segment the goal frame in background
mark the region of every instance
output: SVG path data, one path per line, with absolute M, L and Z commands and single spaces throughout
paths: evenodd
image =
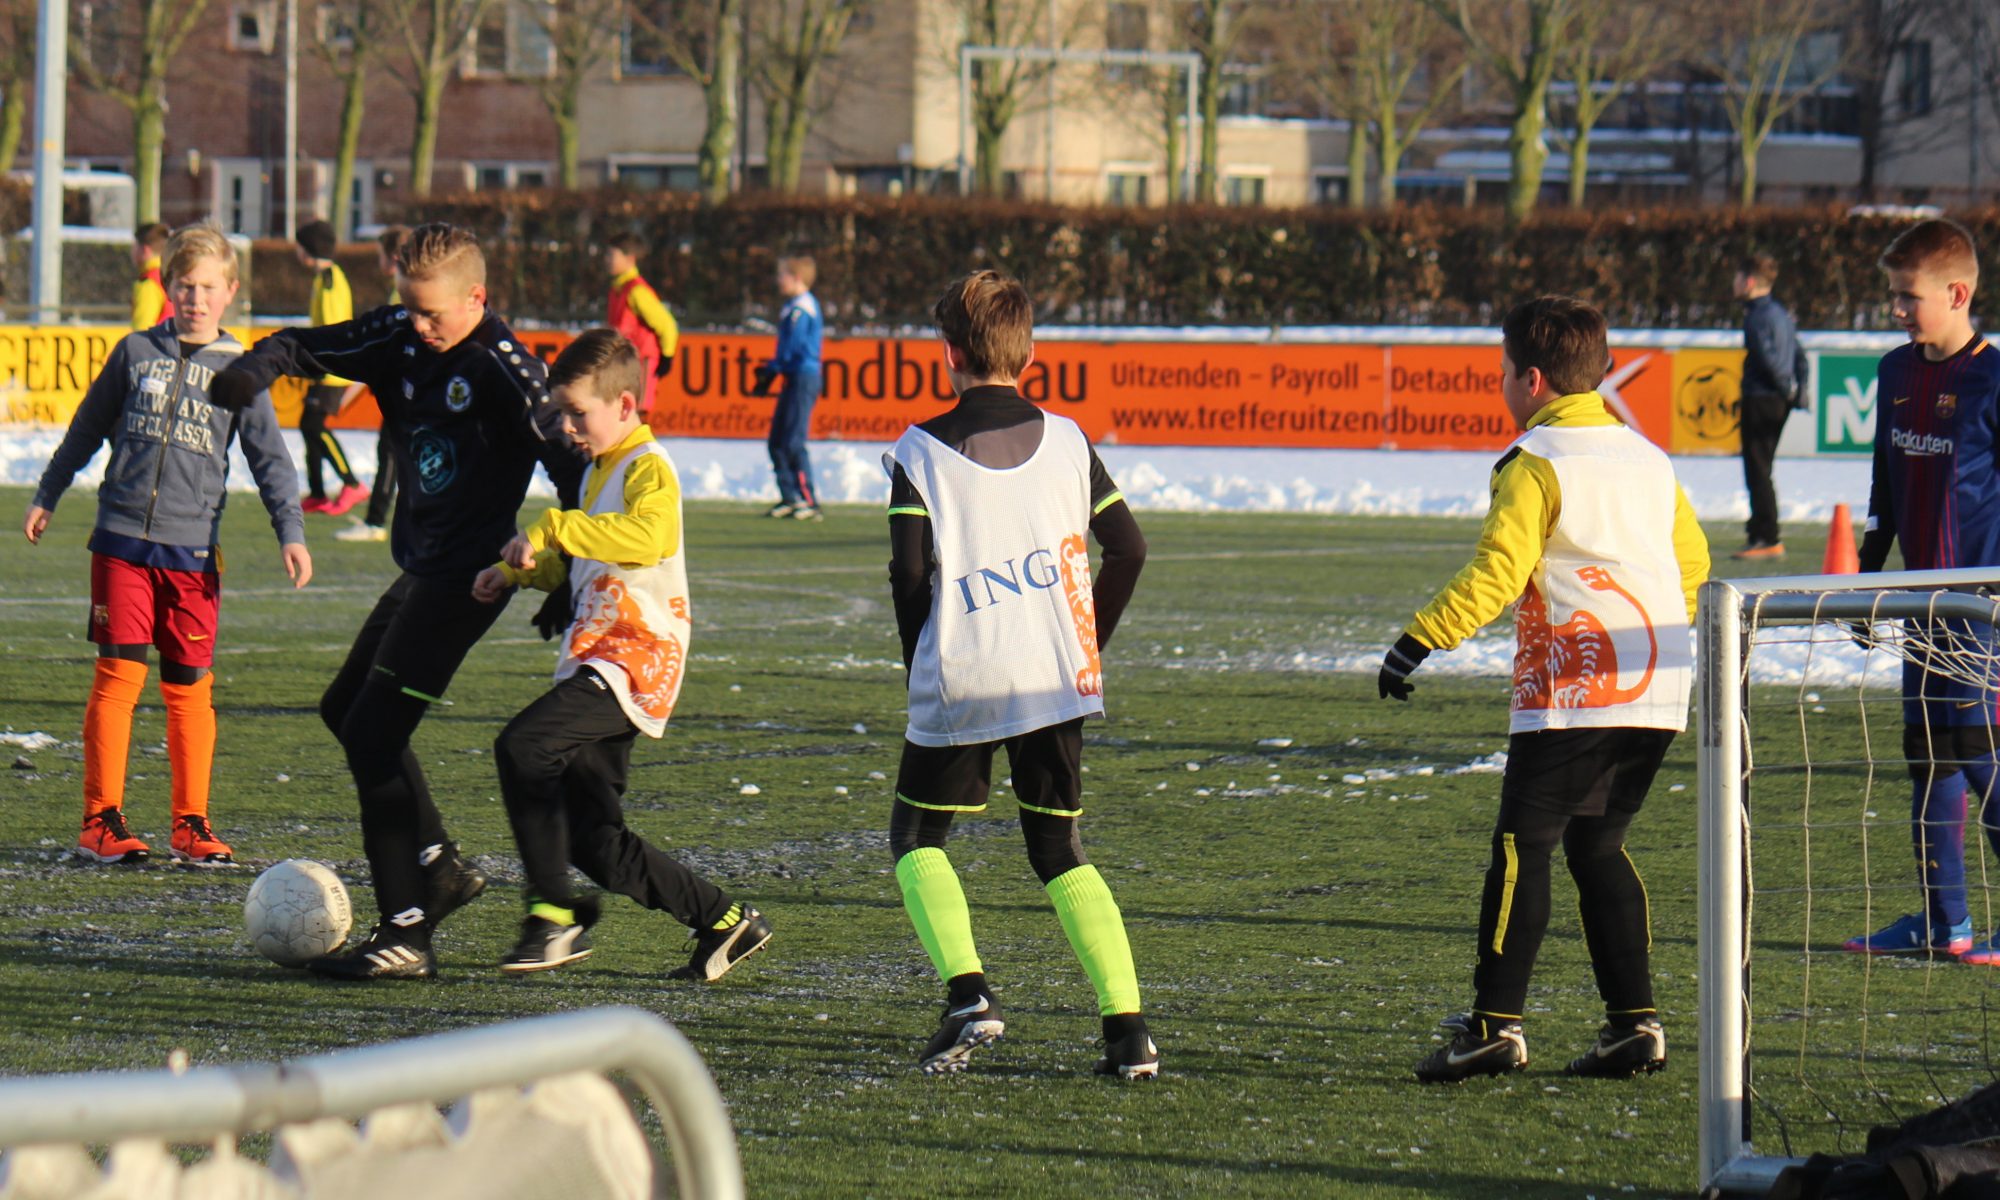
M 1995 623 L 1995 601 L 1968 594 L 1947 594 L 1977 587 L 2000 588 L 2000 567 L 1980 569 L 1707 581 L 1700 589 L 1696 625 L 1696 674 L 1699 810 L 1698 826 L 1699 1152 L 1700 1187 L 1726 1193 L 1767 1193 L 1784 1167 L 1803 1160 L 1759 1154 L 1753 1145 L 1749 1097 L 1748 910 L 1746 747 L 1748 743 L 1745 665 L 1751 629 L 1763 625 L 1928 617 Z

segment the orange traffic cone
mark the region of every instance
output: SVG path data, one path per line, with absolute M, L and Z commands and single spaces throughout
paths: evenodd
M 1822 570 L 1823 574 L 1830 575 L 1859 573 L 1859 565 L 1849 506 L 1839 502 L 1834 507 Z

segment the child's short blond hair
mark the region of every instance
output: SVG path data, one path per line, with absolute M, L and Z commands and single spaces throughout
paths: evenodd
M 420 225 L 410 230 L 396 254 L 397 269 L 405 278 L 415 281 L 450 279 L 470 287 L 486 284 L 486 264 L 476 237 L 470 231 L 445 223 L 437 222 Z
M 977 378 L 1018 377 L 1032 357 L 1033 303 L 1019 281 L 992 270 L 980 270 L 952 283 L 933 307 L 934 320 L 945 341 L 961 353 L 964 373 Z
M 798 279 L 808 291 L 814 286 L 816 279 L 816 265 L 812 256 L 796 255 L 783 257 L 778 260 L 778 268 Z
M 615 400 L 622 393 L 631 393 L 636 399 L 643 396 L 643 371 L 637 351 L 627 338 L 611 328 L 594 328 L 579 335 L 559 353 L 549 372 L 549 388 L 580 385 L 601 400 Z
M 239 262 L 236 254 L 219 225 L 210 220 L 184 227 L 173 234 L 166 244 L 162 274 L 164 280 L 170 283 L 190 271 L 199 260 L 212 258 L 221 261 L 228 282 L 235 283 L 239 278 Z
M 1929 275 L 1942 282 L 1963 282 L 1975 290 L 1980 273 L 1975 242 L 1968 230 L 1953 220 L 1939 218 L 1921 221 L 1900 234 L 1881 255 L 1879 265 L 1886 270 L 1904 270 Z

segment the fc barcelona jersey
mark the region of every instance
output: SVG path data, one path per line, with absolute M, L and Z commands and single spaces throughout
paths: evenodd
M 1985 338 L 1976 336 L 1967 347 L 1941 362 L 1928 361 L 1915 344 L 1898 347 L 1883 357 L 1878 370 L 1877 423 L 1868 528 L 1893 530 L 1908 570 L 2000 566 L 2000 464 L 1996 464 L 1996 441 L 2000 441 L 2000 355 Z

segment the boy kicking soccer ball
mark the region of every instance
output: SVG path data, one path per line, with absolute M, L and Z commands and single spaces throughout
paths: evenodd
M 547 402 L 544 366 L 487 307 L 485 260 L 475 238 L 465 230 L 435 222 L 412 230 L 398 253 L 397 289 L 403 301 L 343 323 L 273 333 L 215 379 L 218 404 L 253 395 L 281 374 L 311 378 L 335 374 L 367 384 L 382 408 L 382 437 L 389 441 L 403 480 L 389 543 L 400 573 L 365 618 L 348 656 L 321 699 L 321 718 L 340 743 L 356 787 L 364 843 L 381 918 L 365 939 L 307 964 L 318 975 L 360 980 L 434 977 L 433 933 L 443 918 L 479 895 L 487 882 L 449 839 L 410 738 L 433 704 L 440 703 L 460 664 L 505 607 L 472 599 L 470 583 L 509 539 L 537 461 L 546 468 L 560 495 L 573 498 L 585 458 L 562 432 L 560 412 Z
M 24 529 L 28 542 L 38 544 L 65 489 L 107 439 L 113 448 L 99 492 L 96 528 L 91 537 L 90 639 L 99 647 L 93 684 L 84 711 L 83 824 L 76 855 L 102 864 L 145 861 L 151 848 L 129 830 L 122 804 L 133 713 L 147 675 L 147 648 L 158 647 L 172 779 L 170 851 L 177 860 L 206 864 L 232 863 L 233 849 L 213 833 L 207 816 L 217 726 L 211 698 L 222 572 L 218 543 L 231 440 L 239 440 L 280 543 L 284 567 L 297 588 L 312 577 L 294 471 L 267 392 L 259 389 L 239 412 L 212 404 L 211 381 L 244 351 L 219 325 L 238 288 L 237 256 L 218 228 L 196 224 L 167 243 L 165 272 L 172 316 L 121 340 L 88 390 L 27 511 Z
M 1097 1073 L 1132 1079 L 1157 1076 L 1160 1058 L 1141 1014 L 1138 983 L 1120 911 L 1099 872 L 1083 858 L 1077 830 L 1083 719 L 1104 713 L 1100 656 L 1132 593 L 1145 557 L 1145 542 L 1124 500 L 1078 426 L 1023 399 L 1014 385 L 1032 359 L 1032 303 L 1019 282 L 984 270 L 953 283 L 934 308 L 957 406 L 905 432 L 884 462 L 891 471 L 892 590 L 909 682 L 909 718 L 889 836 L 906 910 L 947 991 L 942 1022 L 919 1059 L 926 1073 L 962 1070 L 973 1051 L 1000 1037 L 1005 1025 L 974 945 L 966 899 L 944 847 L 955 814 L 985 811 L 994 752 L 1007 750 L 1030 861 L 1097 993 L 1106 1048 Z M 1085 527 L 1103 548 L 1103 570 L 1093 590 Z
M 1549 919 L 1551 858 L 1560 843 L 1579 892 L 1585 937 L 1608 1017 L 1596 1047 L 1568 1064 L 1572 1075 L 1629 1076 L 1665 1065 L 1665 1041 L 1651 989 L 1647 895 L 1624 842 L 1676 732 L 1685 728 L 1693 672 L 1687 626 L 1709 564 L 1708 546 L 1664 453 L 1610 415 L 1596 389 L 1610 362 L 1604 318 L 1596 309 L 1567 297 L 1546 297 L 1516 306 L 1504 321 L 1501 370 L 1503 402 L 1522 431 L 1492 473 L 1490 506 L 1475 557 L 1417 615 L 1387 655 L 1378 680 L 1380 697 L 1409 700 L 1408 675 L 1434 650 L 1453 648 L 1516 601 L 1517 650 L 1508 754 L 1480 913 L 1473 1011 L 1444 1021 L 1453 1038 L 1414 1067 L 1419 1081 L 1451 1082 L 1523 1069 L 1529 1060 L 1522 1024 L 1529 979 Z
M 634 345 L 614 330 L 595 328 L 561 351 L 548 380 L 570 436 L 591 455 L 579 509 L 550 509 L 503 547 L 501 564 L 483 570 L 472 584 L 475 599 L 493 604 L 520 584 L 571 595 L 576 615 L 565 637 L 554 688 L 513 718 L 494 743 L 503 794 L 527 881 L 527 913 L 518 943 L 500 962 L 504 972 L 549 970 L 590 954 L 587 931 L 599 916 L 597 900 L 572 891 L 568 869 L 573 863 L 599 885 L 671 914 L 694 932 L 694 956 L 672 976 L 713 982 L 770 940 L 772 929 L 756 908 L 732 901 L 720 889 L 648 843 L 624 824 L 621 807 L 635 735 L 662 736 L 681 687 L 691 628 L 678 481 L 673 462 L 643 421 L 640 397 L 645 377 Z

